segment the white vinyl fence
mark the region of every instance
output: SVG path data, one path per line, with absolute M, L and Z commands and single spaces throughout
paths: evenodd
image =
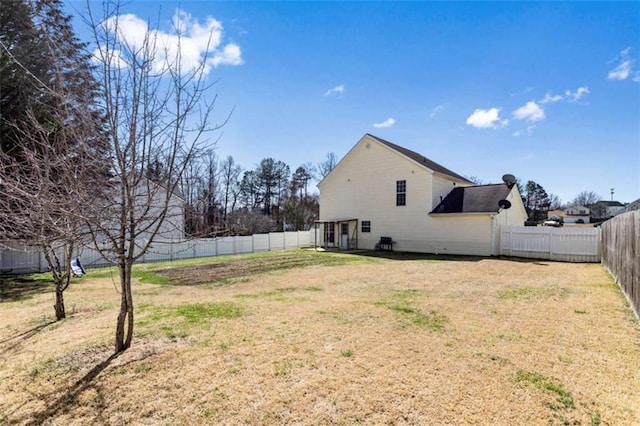
M 501 245 L 500 255 L 571 262 L 600 262 L 601 255 L 600 248 L 601 232 L 600 228 L 575 228 L 565 227 L 561 228 L 545 227 L 506 226 L 501 227 L 500 238 Z
M 286 232 L 229 237 L 178 241 L 160 241 L 152 243 L 151 247 L 139 261 L 141 263 L 236 254 L 251 253 L 309 247 L 313 245 L 313 231 L 301 231 L 297 232 Z M 22 246 L 15 243 L 0 244 L 0 273 L 18 273 L 45 272 L 48 266 L 45 259 L 34 247 Z M 84 247 L 77 250 L 77 255 L 85 268 L 100 267 L 110 265 L 94 247 Z
M 500 254 L 507 256 L 573 262 L 600 262 L 600 228 L 568 228 L 504 226 L 500 230 Z M 314 230 L 308 231 L 286 232 L 208 239 L 199 239 L 180 241 L 162 241 L 154 242 L 150 250 L 140 259 L 140 263 L 258 252 L 281 250 L 314 246 Z M 45 272 L 48 266 L 43 256 L 34 247 L 21 246 L 14 243 L 0 244 L 0 273 L 16 273 Z M 77 254 L 85 268 L 100 267 L 109 265 L 94 248 L 79 248 Z

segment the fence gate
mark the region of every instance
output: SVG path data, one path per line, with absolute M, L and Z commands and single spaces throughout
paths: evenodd
M 500 255 L 571 262 L 600 262 L 600 246 L 601 232 L 600 228 L 565 228 L 543 227 L 502 226 L 500 230 Z

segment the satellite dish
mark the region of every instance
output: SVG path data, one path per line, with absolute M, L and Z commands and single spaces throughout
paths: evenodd
M 515 185 L 516 181 L 516 179 L 514 175 L 508 174 L 506 174 L 502 176 L 502 178 L 503 182 L 510 188 L 511 188 Z
M 499 201 L 498 204 L 501 209 L 508 209 L 512 206 L 510 201 L 506 200 L 507 199 L 503 199 Z

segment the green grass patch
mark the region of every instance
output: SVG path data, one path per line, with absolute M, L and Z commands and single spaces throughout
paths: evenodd
M 576 408 L 572 395 L 560 384 L 553 381 L 553 380 L 535 372 L 530 372 L 522 370 L 518 370 L 516 373 L 516 380 L 519 382 L 524 382 L 540 390 L 553 394 L 559 404 L 548 404 L 548 408 L 556 410 L 565 408 L 570 409 Z
M 344 357 L 349 358 L 353 356 L 353 351 L 351 349 L 341 350 L 341 356 Z
M 144 283 L 162 285 L 168 285 L 168 278 L 154 271 L 150 270 L 134 268 L 132 271 L 132 279 L 137 279 L 141 282 Z
M 434 309 L 427 313 L 407 305 L 387 305 L 388 308 L 395 312 L 402 314 L 407 318 L 415 325 L 419 327 L 438 331 L 443 330 L 448 321 L 447 317 L 438 313 Z
M 524 287 L 526 288 L 518 288 L 510 289 L 498 292 L 497 298 L 505 300 L 512 299 L 532 300 L 548 298 L 556 293 L 551 289 Z
M 243 316 L 245 312 L 242 306 L 231 302 L 224 302 L 220 303 L 204 303 L 184 304 L 173 306 L 158 306 L 147 304 L 141 304 L 138 308 L 139 315 L 136 318 L 136 324 L 141 327 L 144 334 L 159 334 L 173 339 L 187 337 L 195 328 L 204 326 L 213 319 L 234 319 Z
M 233 297 L 240 299 L 255 299 L 273 300 L 283 302 L 296 302 L 309 300 L 309 298 L 304 296 L 296 296 L 294 293 L 300 294 L 300 292 L 314 292 L 323 291 L 323 289 L 319 287 L 311 287 L 301 288 L 288 287 L 282 288 L 255 293 L 243 293 L 237 294 Z
M 231 319 L 241 317 L 243 314 L 243 310 L 241 306 L 230 302 L 224 302 L 222 303 L 206 303 L 186 304 L 180 305 L 176 307 L 176 315 L 184 318 L 187 323 L 194 324 L 199 324 L 212 319 Z
M 231 255 L 225 255 L 205 258 L 189 259 L 140 265 L 133 266 L 136 267 L 142 267 L 150 269 L 169 268 L 179 268 L 199 266 L 223 263 L 229 263 L 245 261 L 272 261 L 275 263 L 284 258 L 289 260 L 294 259 L 297 261 L 287 265 L 281 265 L 284 269 L 288 269 L 302 266 L 325 265 L 340 265 L 358 263 L 368 263 L 372 260 L 350 254 L 340 253 L 318 252 L 306 249 L 292 249 L 290 250 L 276 251 Z
M 49 274 L 32 274 L 0 278 L 0 302 L 9 301 L 19 301 L 32 298 L 34 295 L 54 290 L 53 277 Z
M 374 305 L 385 307 L 399 314 L 416 326 L 436 331 L 442 331 L 448 322 L 448 318 L 434 310 L 427 312 L 421 310 L 415 306 L 415 299 L 426 292 L 415 289 L 406 289 L 393 292 L 389 300 L 377 302 Z

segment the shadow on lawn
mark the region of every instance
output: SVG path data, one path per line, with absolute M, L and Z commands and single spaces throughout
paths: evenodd
M 78 401 L 83 392 L 90 390 L 95 392 L 91 397 L 90 407 L 93 424 L 102 424 L 106 422 L 103 416 L 104 411 L 109 408 L 110 404 L 114 399 L 113 395 L 105 395 L 103 382 L 97 378 L 108 368 L 117 369 L 139 362 L 157 354 L 153 351 L 133 352 L 131 348 L 124 352 L 107 354 L 112 351 L 111 347 L 105 345 L 102 349 L 106 358 L 97 364 L 81 377 L 68 386 L 61 383 L 56 390 L 40 397 L 46 405 L 42 410 L 26 413 L 12 420 L 16 424 L 28 424 L 38 425 L 50 422 L 57 416 L 75 409 L 86 403 Z M 124 358 L 114 363 L 120 356 Z M 13 412 L 15 413 L 21 407 L 17 407 Z
M 95 412 L 95 419 L 99 419 L 103 411 L 107 408 L 107 404 L 100 386 L 92 382 L 117 358 L 123 353 L 114 353 L 94 367 L 67 389 L 59 392 L 60 396 L 40 412 L 35 412 L 30 415 L 28 419 L 19 419 L 27 422 L 27 424 L 42 424 L 59 413 L 67 410 L 74 405 L 81 393 L 92 386 L 96 393 L 93 406 Z
M 34 295 L 53 290 L 53 283 L 41 280 L 34 279 L 29 276 L 8 276 L 6 277 L 0 277 L 0 303 L 5 302 L 13 302 L 31 298 Z
M 28 330 L 7 338 L 0 340 L 0 355 L 4 355 L 6 353 L 10 350 L 18 348 L 25 342 L 38 333 L 52 324 L 57 322 L 53 320 L 51 320 L 32 328 Z
M 476 262 L 489 259 L 534 264 L 540 266 L 548 266 L 551 261 L 543 259 L 539 259 L 512 257 L 500 255 L 501 256 L 482 256 L 460 255 L 438 254 L 391 251 L 382 251 L 364 250 L 362 251 L 344 252 L 342 253 L 358 256 L 381 258 L 392 260 L 413 260 L 436 261 Z
M 477 262 L 488 258 L 485 257 L 477 256 L 451 255 L 436 254 L 390 251 L 363 251 L 361 252 L 355 252 L 350 254 L 358 256 L 381 258 L 392 260 L 414 260 L 437 261 L 452 261 L 473 262 Z

